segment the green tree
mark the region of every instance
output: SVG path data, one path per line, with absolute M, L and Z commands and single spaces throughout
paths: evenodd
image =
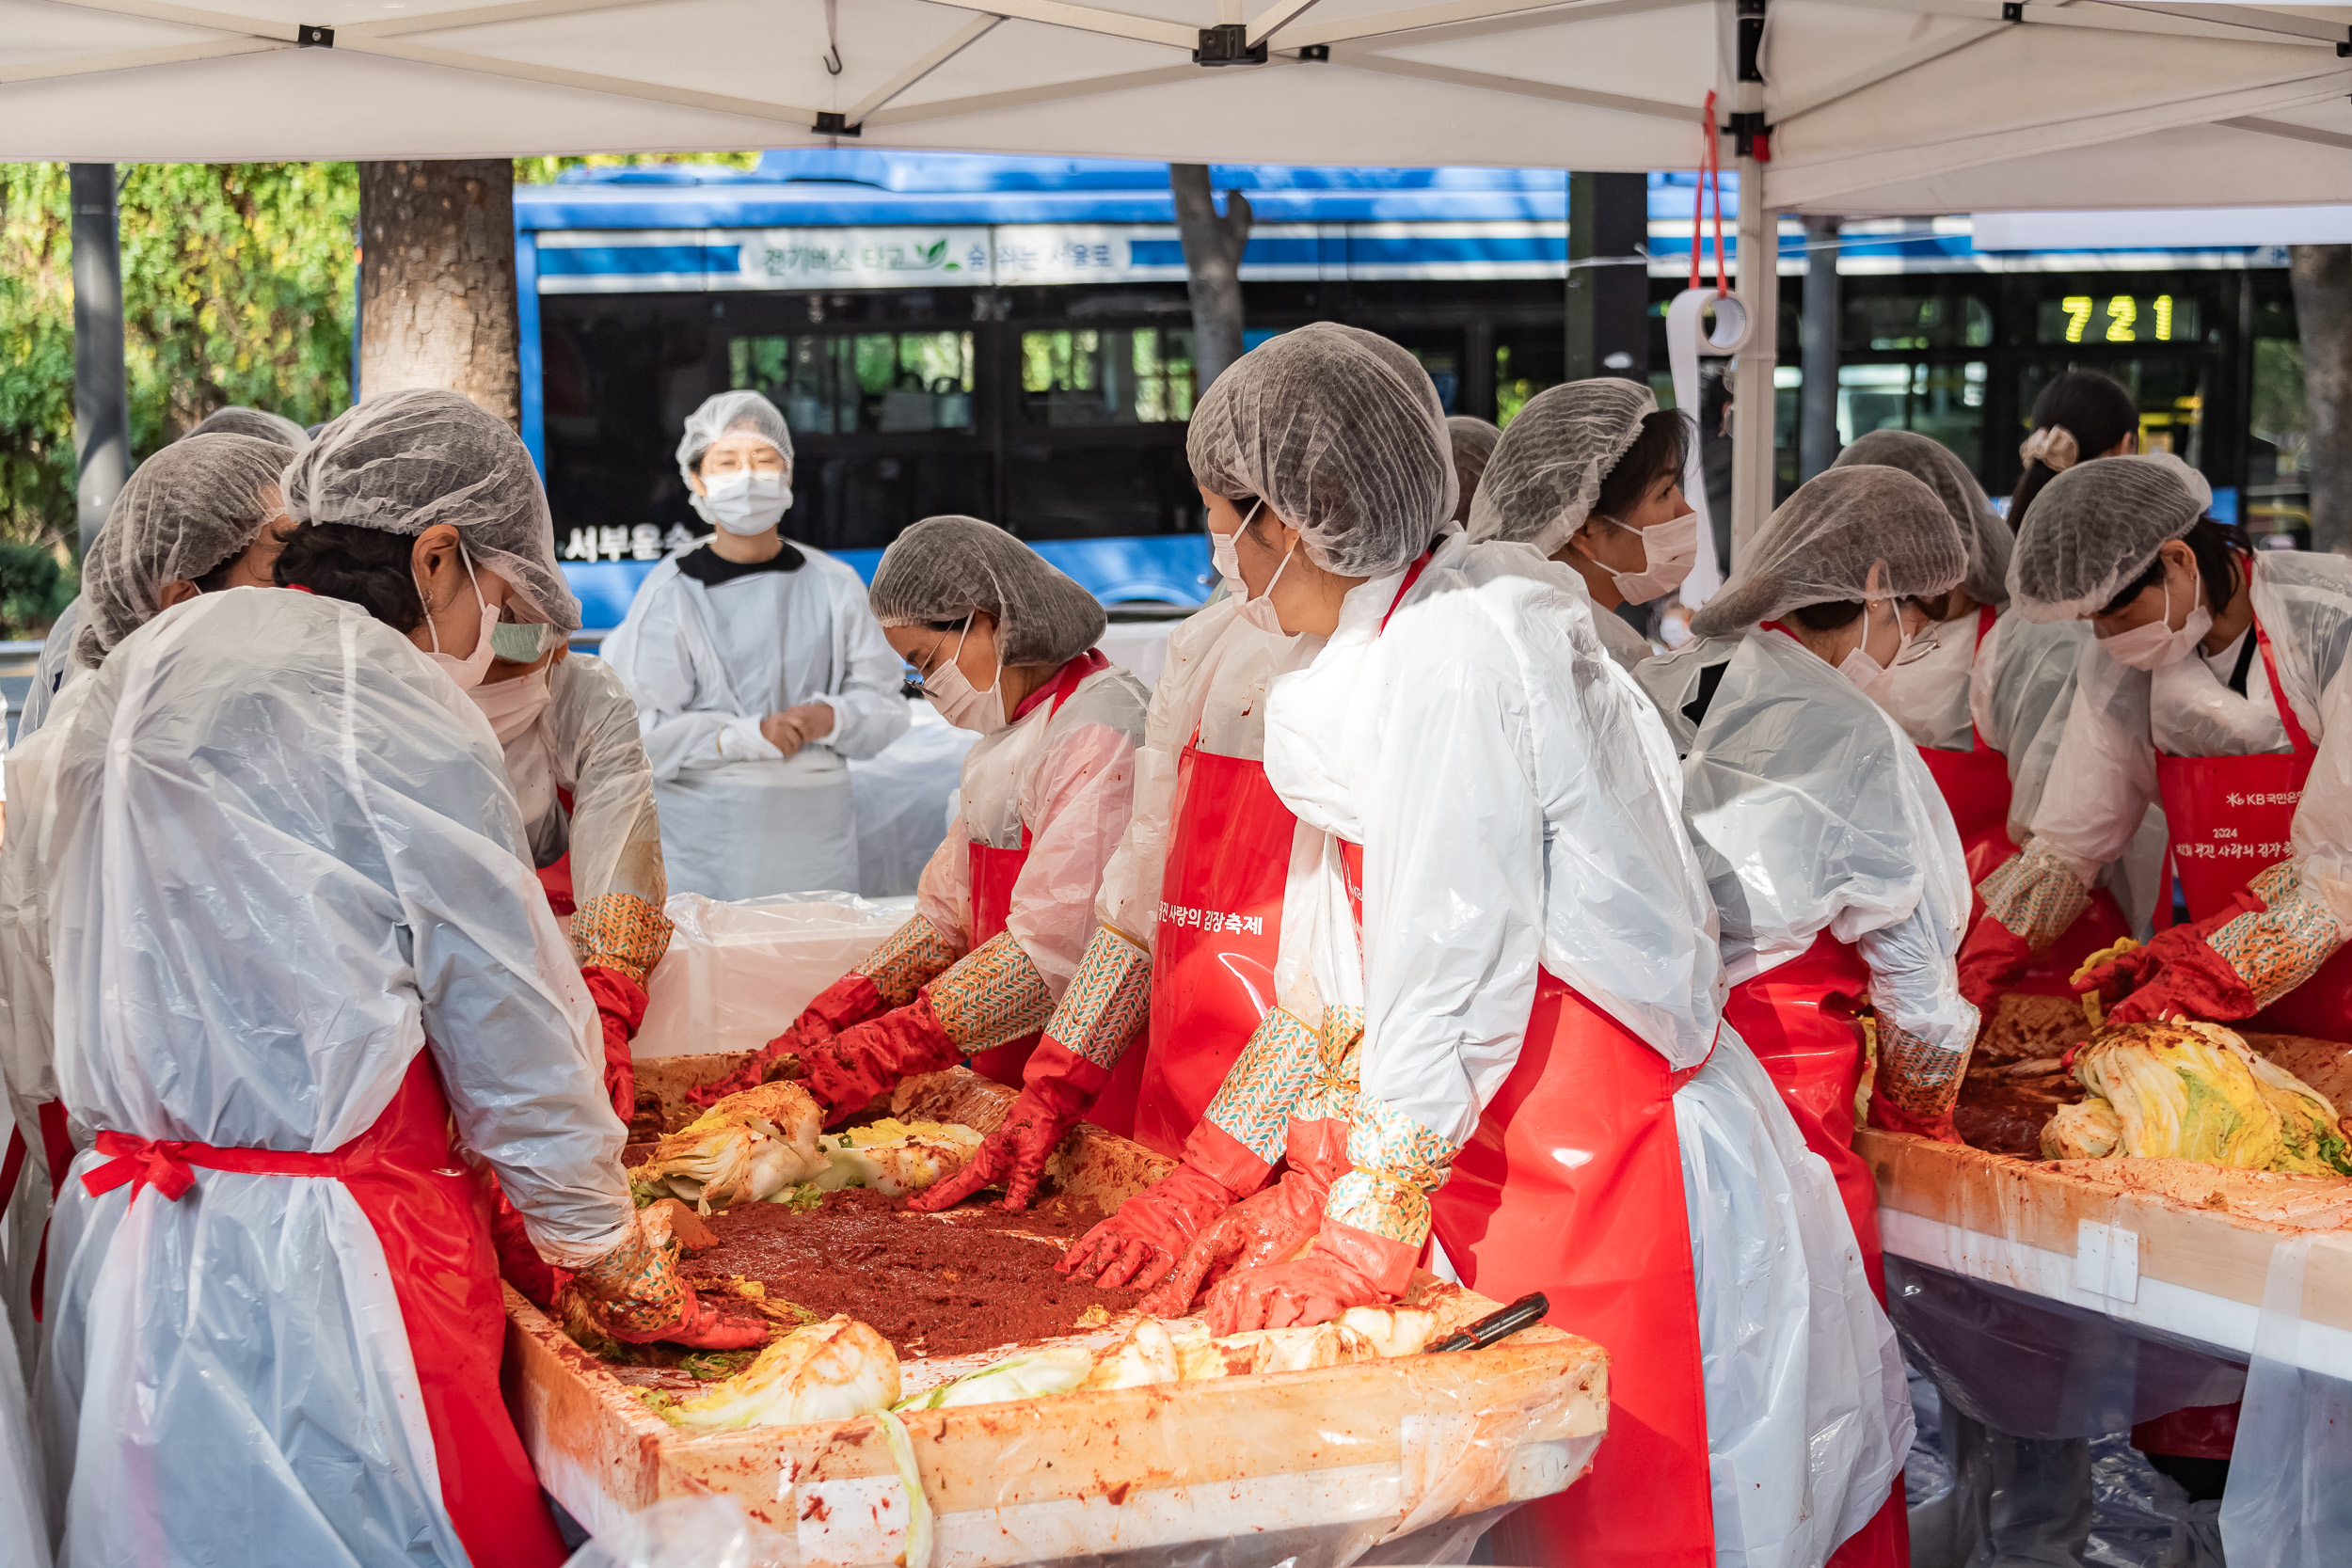
M 352 164 L 126 165 L 120 172 L 121 244 L 133 456 L 139 461 L 219 407 L 233 404 L 264 408 L 308 425 L 333 417 L 348 404 L 351 327 L 357 279 L 358 176 Z M 0 165 L 0 539 L 66 550 L 74 533 L 72 418 L 72 302 L 67 168 L 50 165 Z M 658 154 L 517 159 L 517 181 L 545 182 L 573 165 L 661 162 Z M 759 154 L 741 150 L 701 159 L 748 168 Z
M 222 405 L 262 407 L 307 424 L 333 416 L 347 402 L 350 315 L 355 279 L 356 173 L 349 164 L 133 165 L 123 170 L 120 199 L 126 348 L 133 457 L 142 459 Z M 0 165 L 0 538 L 60 546 L 73 533 L 72 255 L 66 169 L 60 165 Z

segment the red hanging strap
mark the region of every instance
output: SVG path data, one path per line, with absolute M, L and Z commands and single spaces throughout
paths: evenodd
M 1716 291 L 1719 297 L 1728 296 L 1720 183 L 1720 139 L 1715 119 L 1716 93 L 1708 91 L 1703 109 L 1702 144 L 1698 170 L 1694 185 L 1693 230 L 1692 238 L 1690 287 L 1694 290 L 1700 286 L 1703 230 L 1707 197 L 1710 185 L 1713 190 Z

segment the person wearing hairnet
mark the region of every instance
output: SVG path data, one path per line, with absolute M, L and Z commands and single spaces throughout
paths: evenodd
M 689 417 L 675 455 L 696 513 L 716 528 L 710 539 L 655 566 L 603 651 L 636 701 L 660 809 L 660 826 L 670 887 L 725 900 L 860 885 L 850 761 L 872 758 L 908 729 L 901 664 L 867 610 L 858 575 L 842 562 L 782 537 L 779 524 L 791 504 L 792 444 L 782 414 L 756 391 L 728 391 L 711 396 Z
M 1025 1107 L 955 1176 L 914 1201 L 914 1208 L 944 1209 L 985 1186 L 1003 1186 L 1007 1208 L 1025 1206 L 1061 1134 L 1079 1116 L 1182 1161 L 1177 1171 L 1117 1211 L 1067 1255 L 1064 1273 L 1080 1269 L 1110 1285 L 1153 1286 L 1173 1268 L 1202 1225 L 1262 1186 L 1285 1148 L 1284 1111 L 1258 1115 L 1225 1087 L 1232 1073 L 1257 1086 L 1302 1085 L 1312 1056 L 1293 1035 L 1271 1031 L 1271 978 L 1282 925 L 1282 893 L 1296 820 L 1267 784 L 1263 768 L 1265 692 L 1274 678 L 1311 657 L 1320 639 L 1284 634 L 1265 601 L 1249 602 L 1235 562 L 1233 531 L 1216 527 L 1221 500 L 1203 495 L 1210 508 L 1212 553 L 1227 593 L 1177 626 L 1168 641 L 1168 663 L 1152 692 L 1127 828 L 1102 878 L 1083 974 L 1119 974 L 1128 987 L 1149 986 L 1149 1004 L 1112 1005 L 1119 988 L 1071 987 L 1028 1067 Z M 1308 1150 L 1290 1149 L 1291 1169 L 1309 1169 Z M 1324 1159 L 1341 1160 L 1343 1121 Z
M 16 740 L 20 744 L 44 725 L 55 698 L 83 667 L 72 656 L 84 613 L 83 598 L 79 594 L 66 605 L 48 633 L 20 714 Z M 309 442 L 302 429 L 279 416 L 242 406 L 230 406 L 215 411 L 180 438 L 182 443 L 195 436 L 227 434 L 265 441 L 287 451 L 299 452 Z M 268 581 L 266 562 L 257 562 L 263 585 Z
M 59 741 L 55 905 L 57 1076 L 69 1112 L 96 1134 L 65 1182 L 51 1238 L 50 1306 L 37 1407 L 70 1565 L 172 1558 L 268 1564 L 559 1563 L 565 1554 L 498 1390 L 504 1324 L 479 1183 L 463 1170 L 451 1135 L 493 1171 L 544 1252 L 615 1338 L 739 1347 L 762 1335 L 721 1321 L 670 1269 L 662 1235 L 633 1208 L 617 1159 L 626 1134 L 603 1092 L 591 1000 L 527 861 L 528 842 L 489 723 L 468 696 L 501 608 L 565 615 L 543 505 L 496 484 L 370 486 L 367 455 L 436 454 L 462 471 L 482 434 L 438 393 L 394 393 L 355 407 L 286 476 L 288 510 L 308 527 L 371 531 L 409 555 L 408 601 L 361 607 L 312 593 L 199 594 L 130 634 L 88 680 Z
M 1502 439 L 1469 513 L 1471 539 L 1518 542 L 1575 569 L 1597 608 L 1594 626 L 1613 657 L 1629 669 L 1655 652 L 1615 611 L 1624 603 L 1646 603 L 1677 590 L 1698 558 L 1698 517 L 1678 488 L 1692 430 L 1677 412 L 1660 410 L 1648 387 L 1620 378 L 1597 378 L 1552 387 L 1529 401 Z
M 1449 416 L 1447 426 L 1451 453 L 1457 479 L 1457 500 L 1450 519 L 1455 525 L 1467 524 L 1472 499 L 1502 433 L 1494 423 L 1473 416 Z
M 1880 700 L 1919 749 L 1958 827 L 1972 883 L 1987 875 L 2023 841 L 2043 787 L 2072 693 L 2074 664 L 2090 629 L 2078 622 L 2037 623 L 2006 611 L 2011 536 L 1964 464 L 1942 444 L 1914 432 L 1889 429 L 1867 433 L 1843 451 L 1835 466 L 1875 465 L 1900 468 L 1929 486 L 1959 527 L 1969 556 L 1966 576 L 1948 593 L 1916 601 L 1929 619 L 1879 691 Z M 2067 934 L 2013 989 L 2062 996 L 2080 959 L 2130 932 L 2117 894 L 2103 887 Z M 2161 818 L 2136 839 L 2132 880 L 2151 891 L 2161 855 Z M 1996 997 L 1963 983 L 1967 999 L 1988 1013 Z M 2120 892 L 2128 886 L 2121 863 L 2107 878 Z
M 267 585 L 286 526 L 278 478 L 289 454 L 285 447 L 234 434 L 174 442 L 143 463 L 119 493 L 83 566 L 82 621 L 73 639 L 72 679 L 66 684 L 51 714 L 61 721 L 73 711 L 88 674 L 122 639 L 173 605 L 238 588 Z M 7 1216 L 6 1265 L 0 1271 L 6 1311 L 30 1373 L 41 1255 L 40 1241 L 56 1182 L 87 1133 L 68 1129 L 54 1071 L 48 918 L 55 843 L 56 733 L 47 727 L 23 736 L 5 765 L 16 808 L 15 831 L 0 843 L 0 1065 L 13 1115 L 9 1144 L 24 1154 L 0 1167 L 19 1172 L 15 1193 L 0 1191 Z
M 288 538 L 278 573 L 285 583 L 361 605 L 401 632 L 430 631 L 422 605 L 471 607 L 490 554 L 531 565 L 529 574 L 488 569 L 513 586 L 529 577 L 530 589 L 508 594 L 469 665 L 451 670 L 497 736 L 543 885 L 565 927 L 599 1019 L 604 1079 L 617 1115 L 628 1121 L 636 1101 L 629 1043 L 646 1010 L 645 978 L 666 950 L 671 927 L 652 780 L 632 700 L 605 660 L 569 657 L 564 637 L 578 611 L 560 577 L 547 577 L 535 541 L 552 534 L 544 496 L 527 451 L 505 425 L 453 393 L 410 389 L 372 400 L 336 422 L 288 469 L 293 506 L 305 524 Z M 557 1285 L 504 1206 L 497 1212 L 498 1238 L 509 1278 L 544 1306 Z
M 1720 1026 L 1721 962 L 1706 883 L 1677 812 L 1674 755 L 1656 716 L 1598 641 L 1589 597 L 1575 575 L 1518 545 L 1430 539 L 1457 499 L 1436 391 L 1409 354 L 1366 332 L 1320 323 L 1279 336 L 1230 367 L 1195 409 L 1188 444 L 1196 479 L 1209 497 L 1255 497 L 1255 515 L 1213 501 L 1248 591 L 1287 632 L 1325 639 L 1311 662 L 1275 680 L 1266 722 L 1266 774 L 1297 819 L 1274 988 L 1289 1028 L 1319 1044 L 1315 1095 L 1347 1119 L 1346 1169 L 1315 1207 L 1311 1251 L 1293 1261 L 1245 1261 L 1210 1289 L 1206 1313 L 1218 1330 L 1326 1321 L 1349 1306 L 1395 1298 L 1433 1235 L 1469 1286 L 1505 1298 L 1542 1289 L 1557 1320 L 1612 1347 L 1612 1435 L 1577 1488 L 1522 1508 L 1500 1528 L 1497 1556 L 1532 1563 L 1620 1560 L 1698 1567 L 1770 1547 L 1816 1562 L 1876 1513 L 1899 1465 L 1909 1419 L 1890 1329 L 1869 1301 L 1834 1188 L 1734 1031 Z
M 980 736 L 964 759 L 958 814 L 921 878 L 915 913 L 862 963 L 814 1000 L 784 1033 L 722 1080 L 691 1091 L 698 1104 L 759 1082 L 799 1058 L 802 1083 L 836 1121 L 903 1078 L 967 1059 L 973 1069 L 1025 1091 L 1006 1124 L 1011 1132 L 1098 1085 L 1104 1066 L 1088 1055 L 1099 1039 L 1124 1038 L 1146 998 L 1147 968 L 1133 953 L 1093 944 L 1097 891 L 1128 821 L 1148 698 L 1140 683 L 1093 647 L 1107 620 L 1094 597 L 1001 527 L 953 515 L 911 524 L 885 551 L 869 592 L 872 612 L 943 718 Z M 1039 1039 L 1069 993 L 1100 1004 L 1107 1022 Z
M 2241 531 L 2205 516 L 2202 501 L 2169 455 L 2096 460 L 2067 468 L 2043 489 L 2017 541 L 2009 574 L 2013 610 L 2035 620 L 2085 619 L 2092 627 L 2050 776 L 2025 847 L 1979 883 L 1986 911 L 1969 937 L 1962 965 L 1985 984 L 2001 985 L 2074 921 L 2104 867 L 2124 852 L 2152 801 L 2161 800 L 2176 891 L 2189 920 L 2172 925 L 2169 895 L 2156 909 L 2165 928 L 2144 949 L 2108 957 L 2078 980 L 2104 997 L 2110 1022 L 2141 1022 L 2177 1015 L 2340 1039 L 2352 1010 L 2352 960 L 2343 950 L 2352 927 L 2352 682 L 2342 657 L 2352 637 L 2352 564 L 2333 556 L 2254 551 Z

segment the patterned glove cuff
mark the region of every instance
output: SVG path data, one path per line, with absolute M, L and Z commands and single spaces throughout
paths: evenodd
M 1948 1114 L 1960 1092 L 1970 1050 L 1966 1045 L 1953 1051 L 1893 1025 L 1883 1015 L 1876 1022 L 1880 1060 L 1875 1092 L 1909 1115 L 1931 1122 Z
M 1278 1006 L 1268 1011 L 1225 1078 L 1203 1118 L 1270 1165 L 1282 1154 L 1289 1119 L 1314 1074 L 1320 1050 L 1317 1033 L 1295 1015 Z
M 901 1007 L 912 1002 L 918 991 L 958 961 L 958 948 L 925 916 L 919 913 L 911 917 L 881 943 L 867 958 L 851 971 L 870 979 L 882 997 L 886 1010 Z
M 673 923 L 650 902 L 633 895 L 612 893 L 595 896 L 577 907 L 570 920 L 570 940 L 580 968 L 606 967 L 644 987 L 650 971 L 664 956 L 674 929 Z
M 610 1331 L 617 1337 L 648 1335 L 681 1321 L 691 1297 L 674 1271 L 675 1243 L 650 1231 L 640 1216 L 634 1216 L 628 1237 L 617 1246 L 583 1265 L 574 1273 L 574 1284 L 597 1305 Z
M 1041 1031 L 1055 1013 L 1054 996 L 1035 965 L 1009 932 L 1002 932 L 957 962 L 930 983 L 927 993 L 933 1016 L 957 1048 L 968 1055 L 995 1048 Z
M 2039 953 L 2064 933 L 2089 905 L 2091 893 L 2056 853 L 2036 845 L 2010 857 L 1978 886 L 1988 913 Z
M 2293 862 L 2269 866 L 2249 886 L 2268 908 L 2237 915 L 2211 933 L 2207 944 L 2239 974 L 2255 999 L 2255 1010 L 2266 1007 L 2311 978 L 2344 942 L 2343 932 L 2331 911 L 2317 901 L 2303 895 Z
M 1431 1230 L 1431 1197 L 1447 1179 L 1459 1148 L 1385 1101 L 1359 1093 L 1347 1148 L 1353 1168 L 1332 1185 L 1326 1217 L 1406 1246 L 1418 1247 Z
M 1360 1049 L 1364 1024 L 1362 1008 L 1343 1006 L 1326 1006 L 1321 1025 L 1312 1074 L 1293 1116 L 1303 1121 L 1352 1119 L 1359 1093 Z
M 1150 1004 L 1152 958 L 1146 950 L 1106 927 L 1098 927 L 1090 939 L 1073 976 L 1045 1028 L 1045 1034 L 1073 1053 L 1106 1070 L 1116 1067 L 1147 1021 Z

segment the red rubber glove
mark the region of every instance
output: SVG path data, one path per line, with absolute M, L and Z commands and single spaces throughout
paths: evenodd
M 892 1010 L 805 1047 L 802 1057 L 803 1073 L 800 1084 L 826 1108 L 828 1124 L 863 1109 L 905 1078 L 944 1069 L 961 1059 L 963 1053 L 933 1013 L 928 986 L 906 1006 Z
M 1330 1183 L 1349 1168 L 1345 1151 L 1349 1124 L 1340 1118 L 1290 1123 L 1286 1154 L 1288 1169 L 1274 1186 L 1230 1207 L 1199 1233 L 1166 1280 L 1140 1304 L 1143 1310 L 1158 1318 L 1186 1315 L 1202 1290 L 1236 1271 L 1290 1260 L 1322 1228 Z
M 493 1173 L 485 1165 L 479 1173 L 490 1196 L 490 1232 L 501 1276 L 533 1305 L 545 1310 L 553 1310 L 558 1294 L 571 1275 L 543 1259 L 528 1239 L 520 1214 L 505 1197 Z
M 1091 1275 L 1097 1287 L 1148 1289 L 1157 1284 L 1176 1266 L 1203 1227 L 1232 1205 L 1236 1196 L 1227 1184 L 1193 1162 L 1188 1142 L 1187 1158 L 1167 1177 L 1129 1199 L 1073 1244 L 1057 1266 L 1057 1272 L 1082 1278 Z
M 636 1110 L 631 1044 L 648 1006 L 647 994 L 641 986 L 617 971 L 600 965 L 584 968 L 581 973 L 601 1022 L 604 1054 L 604 1081 L 616 1114 L 626 1128 L 632 1120 Z
M 965 1166 L 953 1177 L 908 1201 L 908 1210 L 930 1212 L 946 1210 L 985 1187 L 1002 1187 L 1006 1195 L 995 1207 L 1009 1212 L 1024 1210 L 1033 1201 L 1045 1165 L 1070 1128 L 1078 1121 L 1108 1079 L 1108 1071 L 1048 1037 L 1041 1040 L 1024 1068 L 1024 1087 L 999 1128 L 988 1135 Z
M 1227 1276 L 1209 1293 L 1206 1315 L 1212 1334 L 1221 1336 L 1255 1329 L 1311 1325 L 1329 1321 L 1352 1307 L 1382 1304 L 1403 1296 L 1421 1250 L 1327 1218 L 1309 1256 L 1293 1261 L 1240 1270 Z
M 1958 955 L 1958 984 L 1962 994 L 1990 1019 L 2000 993 L 2013 987 L 2030 966 L 2034 954 L 2026 939 L 2010 930 L 1996 918 L 1988 914 L 1975 922 Z
M 721 1079 L 688 1091 L 690 1103 L 706 1108 L 723 1096 L 755 1087 L 767 1080 L 769 1068 L 789 1054 L 806 1055 L 817 1045 L 847 1029 L 882 1015 L 889 1010 L 876 984 L 863 973 L 851 972 L 822 992 L 806 1006 L 790 1026 Z
M 752 1348 L 768 1342 L 766 1320 L 755 1318 L 723 1318 L 676 1274 L 673 1259 L 675 1244 L 662 1241 L 664 1231 L 633 1213 L 628 1235 L 610 1251 L 582 1264 L 570 1277 L 570 1288 L 586 1301 L 598 1325 L 613 1338 L 631 1343 L 667 1341 L 695 1348 L 720 1350 Z
M 2102 966 L 2085 980 L 2095 981 L 2111 974 L 2119 979 L 2128 963 L 2134 983 L 2128 993 L 2106 1008 L 2106 1019 L 2109 1024 L 2150 1022 L 2172 1016 L 2219 1022 L 2242 1020 L 2260 1010 L 2257 997 L 2234 967 L 2192 928 L 2175 927 L 2159 934 L 2148 947 Z
M 1931 1118 L 1920 1117 L 1905 1110 L 1885 1098 L 1874 1085 L 1869 1101 L 1867 1118 L 1868 1126 L 1884 1131 L 1912 1133 L 1956 1145 L 1964 1145 L 1965 1140 L 1958 1133 L 1950 1111 Z

